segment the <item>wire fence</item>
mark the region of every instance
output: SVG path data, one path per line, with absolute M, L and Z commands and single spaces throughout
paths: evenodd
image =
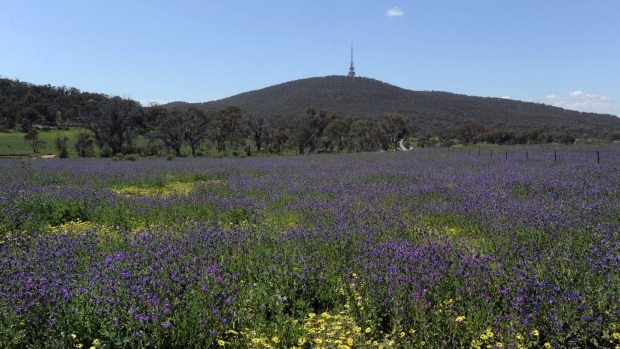
M 554 148 L 530 146 L 531 147 L 499 146 L 476 146 L 454 147 L 446 148 L 448 152 L 458 153 L 474 157 L 487 157 L 509 161 L 547 161 L 554 162 L 577 161 L 586 164 L 611 164 L 620 165 L 620 145 L 613 144 L 611 145 L 603 145 L 599 147 L 587 146 L 570 146 Z

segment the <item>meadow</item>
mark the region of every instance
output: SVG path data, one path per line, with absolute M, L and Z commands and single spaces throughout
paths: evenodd
M 79 157 L 75 149 L 75 144 L 79 133 L 85 133 L 92 134 L 89 130 L 81 128 L 59 129 L 44 129 L 39 132 L 38 138 L 42 143 L 36 154 L 29 142 L 24 140 L 25 132 L 0 132 L 0 157 L 14 157 L 18 158 L 33 157 L 40 157 L 44 155 L 54 155 L 58 156 L 59 152 L 55 145 L 55 139 L 67 137 L 67 149 L 69 157 Z M 139 138 L 140 144 L 145 144 L 146 142 Z
M 187 158 L 116 161 L 109 159 L 0 159 L 0 348 L 577 348 L 620 348 L 620 147 L 611 145 L 594 149 L 575 146 L 554 150 L 530 148 L 527 159 L 514 147 L 509 156 L 431 149 L 402 152 L 250 158 Z

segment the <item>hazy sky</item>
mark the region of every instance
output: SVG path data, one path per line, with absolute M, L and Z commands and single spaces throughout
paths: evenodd
M 352 41 L 354 46 L 354 62 L 357 74 L 413 90 L 434 90 L 480 96 L 503 97 L 555 105 L 578 110 L 620 114 L 620 0 L 204 0 L 200 1 L 170 0 L 54 0 L 0 0 L 0 76 L 38 84 L 73 87 L 86 91 L 128 97 L 145 103 L 152 101 L 164 103 L 173 101 L 204 102 L 301 78 L 348 74 Z

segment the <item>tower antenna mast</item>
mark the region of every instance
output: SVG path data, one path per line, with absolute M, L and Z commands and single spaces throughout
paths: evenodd
M 353 79 L 355 76 L 355 69 L 353 63 L 353 43 L 352 41 L 351 48 L 351 60 L 350 65 L 349 72 L 347 76 L 349 78 Z

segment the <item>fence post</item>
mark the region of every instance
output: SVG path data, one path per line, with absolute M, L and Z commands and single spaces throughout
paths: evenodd
M 506 150 L 505 155 L 506 161 L 508 158 L 508 153 Z
M 557 155 L 555 149 L 554 152 L 554 161 L 557 161 Z
M 597 154 L 597 164 L 600 164 L 600 151 L 597 150 L 596 152 Z

